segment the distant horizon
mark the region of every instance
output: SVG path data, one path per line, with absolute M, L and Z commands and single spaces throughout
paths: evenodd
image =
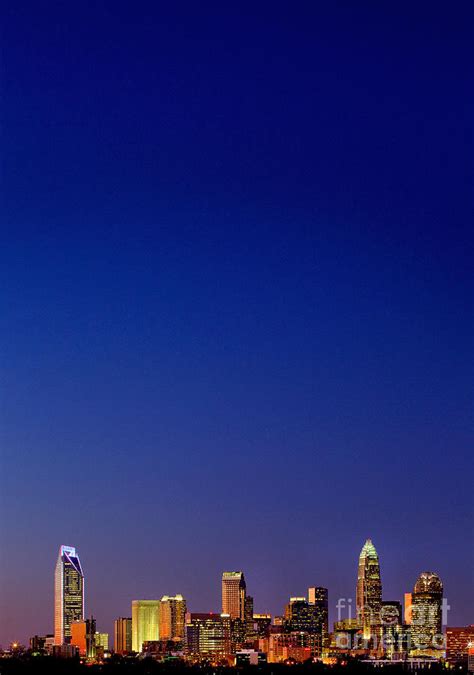
M 97 623 L 97 631 L 109 633 L 109 644 L 113 645 L 113 621 L 117 618 L 130 617 L 132 602 L 138 600 L 159 600 L 164 595 L 170 595 L 170 592 L 159 593 L 155 596 L 148 595 L 140 598 L 136 597 L 130 599 L 128 610 L 116 615 L 104 622 L 97 613 L 88 611 L 87 584 L 88 576 L 86 570 L 83 565 L 85 582 L 85 604 L 86 610 L 83 618 L 94 617 Z M 323 584 L 319 584 L 313 583 L 306 586 L 305 591 L 300 597 L 307 596 L 308 588 L 315 585 L 322 586 L 328 588 L 329 610 L 329 617 L 330 631 L 332 631 L 334 621 L 337 620 L 336 613 L 336 604 L 339 598 L 333 598 L 333 604 L 331 601 L 331 589 Z M 190 607 L 189 602 L 189 598 L 178 590 L 176 590 L 171 595 L 183 595 L 186 602 L 187 612 L 198 612 L 220 614 L 221 610 L 217 608 Z M 447 627 L 472 625 L 469 623 L 457 623 L 449 621 L 449 617 L 458 615 L 462 616 L 471 611 L 469 607 L 458 609 L 457 613 L 455 608 L 450 608 L 447 625 L 443 625 L 443 631 Z M 220 577 L 217 580 L 216 585 L 220 596 L 220 585 L 222 574 L 226 571 L 238 571 L 244 573 L 248 586 L 247 588 L 249 595 L 253 595 L 255 606 L 258 607 L 258 593 L 248 584 L 248 575 L 245 569 L 233 570 L 222 570 Z M 344 599 L 352 601 L 346 605 L 347 615 L 344 614 L 342 618 L 355 618 L 356 614 L 355 592 L 353 595 L 342 596 Z M 0 642 L 0 646 L 4 648 L 9 644 L 15 641 L 27 646 L 29 638 L 36 634 L 41 635 L 54 634 L 54 625 L 51 631 L 47 630 L 34 633 L 25 637 L 23 642 L 16 637 L 7 640 L 5 644 Z M 411 593 L 416 580 L 414 580 L 412 586 L 406 589 L 399 598 L 391 597 L 387 597 L 383 590 L 384 586 L 382 576 L 382 597 L 383 601 L 398 601 L 401 605 L 403 614 L 404 606 L 404 593 Z M 284 605 L 289 601 L 290 597 L 299 597 L 298 594 L 293 594 L 289 593 L 285 602 L 277 612 L 271 612 L 264 609 L 254 609 L 254 614 L 263 613 L 271 613 L 272 617 L 284 615 Z M 77 546 L 72 546 L 70 544 L 59 544 L 58 551 L 64 546 L 71 547 L 75 549 L 82 563 L 82 558 L 80 550 Z M 357 580 L 357 564 L 355 564 L 354 583 L 354 590 Z M 435 570 L 423 569 L 417 577 L 424 572 L 435 572 Z M 445 583 L 442 577 L 440 577 L 443 584 L 443 595 L 446 597 L 445 593 Z M 51 605 L 53 611 L 53 593 L 51 596 Z M 104 623 L 111 624 L 104 628 Z M 366 539 L 372 541 L 370 537 Z M 383 561 L 380 562 L 382 568 Z

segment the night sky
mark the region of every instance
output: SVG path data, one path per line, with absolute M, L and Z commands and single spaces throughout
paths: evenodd
M 310 584 L 328 586 L 332 609 L 338 597 L 355 597 L 357 557 L 367 536 L 379 551 L 385 599 L 402 599 L 423 569 L 438 572 L 444 583 L 452 626 L 474 622 L 472 510 L 473 305 L 472 301 L 474 50 L 474 5 L 470 2 L 304 2 L 298 3 L 16 2 L 3 7 L 1 71 L 2 178 L 0 269 L 1 612 L 0 643 L 53 631 L 53 571 L 59 544 L 76 545 L 86 574 L 86 611 L 97 616 L 98 629 L 111 631 L 115 616 L 130 616 L 130 600 L 183 592 L 193 611 L 219 610 L 221 570 L 244 569 L 256 610 L 281 613 L 289 595 L 302 595 Z

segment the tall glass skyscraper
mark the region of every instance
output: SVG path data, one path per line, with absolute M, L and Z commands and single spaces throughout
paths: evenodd
M 319 614 L 322 630 L 322 642 L 323 646 L 327 646 L 329 635 L 329 624 L 328 601 L 328 589 L 321 587 L 310 587 L 308 590 L 308 601 L 310 605 L 314 605 L 317 609 Z
M 442 647 L 442 609 L 443 585 L 438 575 L 432 572 L 423 572 L 416 581 L 412 595 L 411 649 L 413 655 L 439 655 L 439 651 Z
M 382 598 L 382 590 L 379 561 L 377 552 L 371 540 L 367 539 L 361 551 L 359 559 L 356 598 L 357 615 L 363 630 L 364 639 L 368 639 L 375 636 L 380 637 L 381 617 L 380 617 Z
M 132 617 L 120 617 L 114 621 L 114 644 L 115 652 L 121 654 L 125 654 L 132 651 Z
M 159 610 L 160 600 L 134 600 L 132 603 L 132 650 L 136 652 L 141 652 L 145 641 L 155 641 L 159 639 Z
M 182 595 L 168 596 L 165 595 L 161 598 L 159 606 L 159 636 L 160 640 L 168 639 L 169 640 L 183 641 L 185 636 L 186 602 Z
M 84 617 L 84 576 L 79 558 L 75 548 L 61 545 L 55 569 L 55 591 L 54 644 L 58 645 L 69 643 L 71 639 L 71 623 L 75 621 L 82 621 Z
M 245 579 L 242 571 L 236 572 L 223 572 L 222 579 L 222 613 L 229 615 L 231 619 L 239 619 L 245 622 L 246 587 Z

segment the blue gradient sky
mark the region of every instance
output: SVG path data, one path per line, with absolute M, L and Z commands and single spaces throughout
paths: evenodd
M 18 1 L 2 11 L 2 66 L 1 417 L 1 643 L 52 630 L 53 569 L 59 544 L 77 545 L 87 577 L 87 611 L 95 613 L 100 629 L 111 631 L 113 617 L 130 614 L 130 600 L 182 591 L 194 611 L 218 610 L 222 569 L 244 569 L 257 611 L 281 612 L 286 599 L 314 584 L 328 586 L 332 607 L 339 596 L 354 597 L 357 557 L 365 538 L 371 536 L 380 554 L 385 599 L 401 599 L 423 569 L 434 570 L 443 578 L 454 625 L 474 622 L 472 522 L 472 222 L 473 4 L 352 2 L 253 5 L 141 3 L 38 3 Z

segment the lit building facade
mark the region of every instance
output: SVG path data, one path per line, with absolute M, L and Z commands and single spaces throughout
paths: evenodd
M 136 600 L 132 602 L 132 650 L 136 652 L 141 652 L 144 641 L 157 641 L 159 638 L 159 600 Z
M 55 569 L 55 598 L 54 621 L 54 643 L 58 646 L 70 642 L 71 636 L 71 624 L 75 621 L 82 621 L 84 617 L 84 576 L 79 557 L 74 547 L 61 545 Z
M 91 658 L 95 657 L 95 646 L 96 624 L 96 620 L 92 617 L 88 619 L 71 623 L 71 644 L 77 647 L 79 651 L 79 655 L 84 657 Z
M 264 638 L 268 636 L 270 628 L 272 621 L 272 615 L 267 613 L 253 613 L 253 620 L 256 633 L 258 638 Z
M 159 606 L 159 636 L 160 640 L 168 640 L 183 641 L 185 636 L 186 602 L 182 595 L 168 596 L 165 595 L 161 598 Z
M 327 646 L 329 638 L 329 620 L 328 597 L 328 589 L 323 587 L 310 587 L 308 590 L 308 599 L 309 605 L 314 606 L 322 629 L 322 640 L 323 646 Z
M 360 622 L 363 632 L 364 639 L 368 640 L 372 637 L 379 637 L 381 632 L 380 627 L 381 622 L 380 617 L 382 598 L 382 587 L 378 554 L 371 540 L 367 539 L 361 551 L 359 558 L 356 597 L 357 616 Z
M 318 655 L 319 651 L 319 641 L 316 635 L 305 632 L 271 632 L 267 638 L 260 640 L 260 644 L 263 652 L 267 653 L 267 658 L 269 663 L 280 663 L 290 659 L 299 662 L 304 662 Z
M 132 651 L 132 618 L 121 617 L 114 621 L 114 648 L 116 653 L 125 654 Z
M 442 632 L 442 609 L 443 585 L 438 575 L 432 572 L 423 572 L 416 581 L 412 595 L 411 647 L 411 654 L 417 656 L 434 656 L 439 655 L 444 646 Z
M 382 601 L 381 612 L 381 618 L 383 641 L 383 647 L 385 654 L 388 658 L 393 658 L 403 652 L 406 647 L 406 643 L 405 634 L 403 626 L 402 609 L 402 604 L 398 601 Z
M 199 613 L 187 613 L 186 618 L 186 631 L 185 646 L 187 654 L 191 657 L 208 658 L 214 661 L 225 660 L 232 652 L 231 617 L 227 614 Z
M 285 609 L 285 631 L 293 633 L 304 633 L 313 636 L 311 645 L 313 650 L 313 655 L 318 656 L 321 654 L 323 646 L 324 623 L 325 619 L 324 615 L 321 611 L 319 605 L 309 603 L 305 597 L 292 597 L 287 605 Z M 310 645 L 304 645 L 305 647 Z
M 451 665 L 463 664 L 468 661 L 468 654 L 470 646 L 474 647 L 474 624 L 466 627 L 446 627 L 446 661 Z
M 254 614 L 254 602 L 252 596 L 247 595 L 245 599 L 245 640 L 248 642 L 256 639 L 257 635 L 255 627 L 253 618 Z
M 236 572 L 224 572 L 222 576 L 222 613 L 227 614 L 233 619 L 239 619 L 245 622 L 246 587 L 245 579 L 242 571 Z
M 96 632 L 95 637 L 95 645 L 97 653 L 103 653 L 109 649 L 109 634 L 101 632 Z
M 411 625 L 412 617 L 412 593 L 404 593 L 404 623 L 407 625 Z

